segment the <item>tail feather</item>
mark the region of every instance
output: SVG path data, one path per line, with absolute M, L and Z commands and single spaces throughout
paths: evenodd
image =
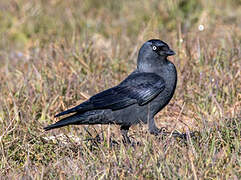
M 83 113 L 79 113 L 79 112 L 64 118 L 54 124 L 52 124 L 43 128 L 47 131 L 53 129 L 58 128 L 69 125 L 73 125 L 90 124 L 111 124 L 115 123 L 115 121 L 112 116 L 111 111 L 107 113 L 106 110 L 93 110 L 95 111 L 90 111 Z
M 62 119 L 54 124 L 52 124 L 46 127 L 44 127 L 44 130 L 47 131 L 52 129 L 59 128 L 64 126 L 78 124 L 82 124 L 82 121 L 85 121 L 83 120 L 87 118 L 81 114 L 78 113 Z
M 62 112 L 61 112 L 54 116 L 55 117 L 57 117 L 62 116 L 67 114 L 76 112 L 81 113 L 83 113 L 92 109 L 92 107 L 90 103 L 88 103 L 88 101 L 85 102 L 77 106 Z

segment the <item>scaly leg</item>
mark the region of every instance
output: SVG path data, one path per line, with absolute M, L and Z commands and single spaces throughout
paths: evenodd
M 164 127 L 160 129 L 158 128 L 157 127 L 155 123 L 154 118 L 150 118 L 148 121 L 148 129 L 150 133 L 155 135 L 162 134 L 166 135 L 165 128 Z

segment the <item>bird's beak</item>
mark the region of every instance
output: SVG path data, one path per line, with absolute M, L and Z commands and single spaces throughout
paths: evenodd
M 171 49 L 169 49 L 166 53 L 167 56 L 171 56 L 177 54 Z

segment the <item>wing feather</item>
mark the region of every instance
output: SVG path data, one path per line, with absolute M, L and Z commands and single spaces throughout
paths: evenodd
M 117 86 L 114 87 L 99 93 L 93 96 L 87 101 L 75 107 L 58 114 L 56 116 L 60 116 L 66 114 L 74 112 L 85 112 L 91 110 L 103 109 L 107 109 L 118 110 L 136 103 L 141 106 L 146 104 L 149 102 L 163 91 L 165 87 L 165 83 L 163 78 L 153 73 L 135 73 L 130 75 L 130 76 Z

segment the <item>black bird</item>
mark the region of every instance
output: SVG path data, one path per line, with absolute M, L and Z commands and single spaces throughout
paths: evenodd
M 156 127 L 154 117 L 157 113 L 167 105 L 173 96 L 176 87 L 177 79 L 177 73 L 174 64 L 166 58 L 175 54 L 166 43 L 158 39 L 152 39 L 143 44 L 139 51 L 137 62 L 137 68 L 123 81 L 118 85 L 112 88 L 108 89 L 93 96 L 88 100 L 77 106 L 57 114 L 55 117 L 57 117 L 71 113 L 73 114 L 64 118 L 57 122 L 44 128 L 45 130 L 49 130 L 69 125 L 94 124 L 115 124 L 119 125 L 125 142 L 130 142 L 127 133 L 131 125 L 142 122 L 148 125 L 149 132 L 152 134 L 156 134 L 161 133 L 161 130 Z

